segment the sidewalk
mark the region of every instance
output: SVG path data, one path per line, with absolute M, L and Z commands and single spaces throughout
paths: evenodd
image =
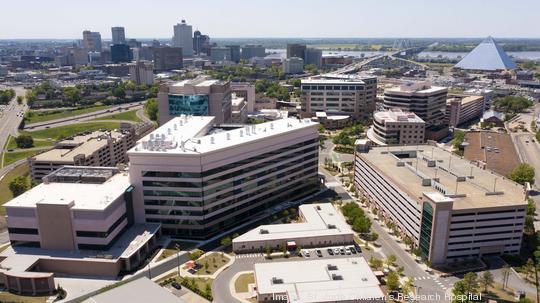
M 249 291 L 240 293 L 236 292 L 235 282 L 241 275 L 246 274 L 255 273 L 252 271 L 243 271 L 236 273 L 232 278 L 229 283 L 229 289 L 232 296 L 238 300 L 244 303 L 252 303 L 247 299 L 251 298 L 256 297 L 256 293 L 254 289 L 254 285 L 248 285 Z

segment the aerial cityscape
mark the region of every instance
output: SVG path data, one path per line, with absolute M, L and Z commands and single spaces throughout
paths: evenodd
M 263 3 L 248 0 L 155 2 L 128 0 L 88 3 L 31 0 L 5 3 L 0 33 L 0 303 L 106 303 L 123 302 L 206 303 L 499 302 L 540 303 L 540 150 L 540 32 L 537 23 L 540 3 L 524 0 L 514 4 L 498 0 L 488 3 L 460 0 L 445 4 L 430 0 L 368 2 L 345 0 L 330 3 L 319 0 Z

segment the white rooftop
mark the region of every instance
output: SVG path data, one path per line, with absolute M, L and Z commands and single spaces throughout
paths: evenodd
M 364 300 L 375 300 L 384 298 L 384 294 L 380 288 L 378 280 L 363 257 L 356 257 L 352 258 L 320 259 L 306 261 L 290 262 L 277 262 L 259 263 L 254 265 L 257 289 L 260 294 L 286 294 L 289 301 L 295 303 L 328 302 Z M 334 278 L 339 276 L 341 279 Z
M 213 127 L 214 117 L 204 116 L 188 116 L 182 115 L 171 120 L 137 142 L 136 146 L 129 151 L 128 154 L 154 154 L 158 153 L 183 154 L 192 155 L 206 153 L 228 148 L 234 146 L 281 135 L 285 133 L 316 126 L 319 123 L 313 122 L 309 119 L 286 118 L 264 123 L 253 125 L 248 125 L 236 129 L 209 134 L 209 132 Z
M 399 92 L 403 93 L 418 94 L 427 94 L 436 92 L 447 89 L 446 87 L 434 86 L 428 81 L 422 81 L 416 82 L 412 81 L 408 81 L 400 85 L 385 90 L 385 91 L 395 93 L 399 93 Z
M 52 182 L 47 184 L 44 182 L 8 202 L 4 204 L 4 207 L 34 207 L 38 204 L 68 204 L 73 203 L 72 209 L 79 209 L 100 210 L 104 209 L 121 196 L 130 185 L 129 178 L 127 172 L 122 172 L 114 175 L 104 182 L 99 184 L 81 183 L 70 183 Z
M 353 232 L 350 227 L 341 216 L 331 203 L 323 203 L 319 204 L 304 204 L 299 207 L 299 211 L 303 216 L 306 222 L 298 223 L 282 224 L 262 225 L 233 239 L 233 242 L 245 242 L 254 241 L 275 240 L 279 239 L 286 240 L 292 240 L 304 237 L 313 237 L 331 235 L 335 235 L 352 234 Z
M 384 121 L 385 123 L 392 122 L 400 122 L 421 123 L 425 122 L 413 112 L 404 112 L 398 109 L 392 109 L 394 110 L 384 111 L 374 113 L 374 118 L 378 121 Z

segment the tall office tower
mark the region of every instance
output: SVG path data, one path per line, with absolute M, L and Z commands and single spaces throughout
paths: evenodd
M 247 60 L 248 60 L 255 57 L 261 57 L 261 58 L 266 56 L 265 49 L 262 45 L 246 45 L 241 48 L 241 58 Z
M 203 48 L 204 46 L 209 44 L 210 42 L 210 38 L 208 35 L 204 35 L 198 30 L 197 29 L 194 33 L 193 38 L 193 45 L 194 53 L 198 55 L 202 53 L 204 53 Z
M 143 61 L 138 61 L 130 65 L 129 70 L 130 76 L 130 80 L 139 85 L 151 85 L 154 81 L 153 66 L 151 62 Z
M 84 31 L 83 32 L 83 48 L 88 51 L 96 51 L 100 52 L 102 49 L 102 45 L 101 36 L 99 32 L 93 32 L 86 30 Z
M 406 83 L 389 89 L 385 89 L 383 105 L 385 110 L 394 109 L 400 109 L 407 112 L 413 112 L 426 123 L 426 140 L 440 140 L 448 134 L 448 124 L 445 117 L 447 93 L 447 87 L 441 87 L 433 86 L 428 82 L 408 82 Z
M 177 47 L 181 47 L 183 52 L 183 57 L 191 57 L 193 54 L 193 43 L 192 26 L 187 24 L 185 20 L 182 20 L 182 22 L 178 24 L 174 25 L 174 35 L 172 39 L 172 46 Z
M 230 53 L 231 61 L 236 63 L 240 62 L 240 46 L 238 45 L 227 45 L 226 47 L 230 49 Z
M 310 78 L 301 81 L 302 99 L 302 109 L 303 115 L 310 117 L 314 116 L 318 112 L 325 112 L 329 115 L 348 115 L 355 119 L 370 119 L 375 108 L 377 86 L 377 77 L 369 77 L 338 75 L 332 75 L 328 74 L 324 76 Z
M 160 115 L 160 126 L 175 117 L 182 115 L 207 116 L 214 116 L 216 124 L 230 123 L 232 107 L 230 82 L 226 81 L 216 80 L 205 77 L 199 77 L 195 79 L 186 80 L 167 85 L 161 86 L 158 95 L 158 104 Z
M 125 31 L 124 27 L 113 27 L 111 28 L 112 34 L 112 44 L 126 44 Z
M 322 66 L 322 50 L 314 48 L 306 48 L 305 52 L 305 56 L 304 63 L 307 65 L 314 65 L 319 68 Z
M 283 60 L 283 72 L 286 74 L 298 74 L 303 73 L 304 61 L 302 58 L 294 57 L 290 57 L 292 58 L 287 58 Z
M 287 58 L 297 57 L 300 58 L 305 59 L 306 44 L 287 44 L 286 55 Z
M 182 48 L 174 47 L 163 46 L 161 47 L 156 47 L 153 49 L 154 65 L 154 69 L 159 72 L 161 71 L 165 71 L 177 69 L 181 69 L 183 66 L 183 61 Z
M 318 124 L 308 119 L 289 118 L 227 130 L 214 127 L 219 124 L 214 117 L 181 116 L 173 119 L 139 141 L 128 153 L 130 161 L 130 180 L 134 189 L 133 198 L 136 223 L 153 222 L 163 222 L 163 232 L 174 237 L 207 238 L 241 223 L 264 211 L 311 194 L 319 190 L 318 162 L 319 138 L 317 128 Z
M 126 62 L 130 62 L 131 61 L 133 57 L 132 52 L 129 46 L 125 44 L 115 44 L 110 46 L 111 54 L 111 61 L 114 63 Z

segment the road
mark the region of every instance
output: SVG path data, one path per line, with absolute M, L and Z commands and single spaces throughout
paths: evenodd
M 73 124 L 73 123 L 91 120 L 102 117 L 111 115 L 115 113 L 124 111 L 129 110 L 139 110 L 143 108 L 144 101 L 137 102 L 129 103 L 118 105 L 112 106 L 105 109 L 89 113 L 64 118 L 41 122 L 25 125 L 25 130 L 35 131 L 53 127 L 58 127 Z
M 27 106 L 25 104 L 19 105 L 16 101 L 16 97 L 1 111 L 0 116 L 0 147 L 2 151 L 10 135 L 16 136 L 18 133 L 18 128 L 24 116 L 25 111 L 27 110 Z M 16 96 L 24 96 L 26 91 L 20 87 L 7 87 L 8 88 L 12 88 L 16 91 Z M 6 87 L 1 87 L 0 89 L 6 89 Z

